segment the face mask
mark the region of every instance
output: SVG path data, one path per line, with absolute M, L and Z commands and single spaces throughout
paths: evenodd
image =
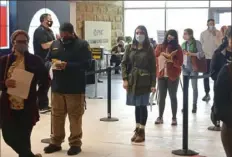
M 216 27 L 213 26 L 209 26 L 209 30 L 212 30 Z
M 28 52 L 28 46 L 23 44 L 17 44 L 19 45 L 15 45 L 15 50 L 22 54 L 26 52 L 27 50 Z
M 74 38 L 72 37 L 65 37 L 67 38 L 63 38 L 60 40 L 64 43 L 62 44 L 66 44 L 65 45 L 73 43 Z
M 118 47 L 122 48 L 123 47 L 120 43 L 118 46 Z
M 136 35 L 136 39 L 140 44 L 144 42 L 145 38 L 145 35 Z
M 53 23 L 53 21 L 48 21 L 47 24 L 49 27 L 52 27 Z

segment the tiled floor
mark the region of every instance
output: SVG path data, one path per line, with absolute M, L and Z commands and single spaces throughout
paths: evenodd
M 164 117 L 165 123 L 160 126 L 155 126 L 154 121 L 157 117 L 158 106 L 153 107 L 153 112 L 149 112 L 149 116 L 146 131 L 146 142 L 142 144 L 138 145 L 131 144 L 130 139 L 133 133 L 133 130 L 135 126 L 134 121 L 134 109 L 125 105 L 125 92 L 121 88 L 121 82 L 117 79 L 112 85 L 114 100 L 112 100 L 112 116 L 119 118 L 119 122 L 100 122 L 99 119 L 106 116 L 106 106 L 107 100 L 104 99 L 100 100 L 94 100 L 88 99 L 87 102 L 88 106 L 84 116 L 83 127 L 84 132 L 83 143 L 83 152 L 78 157 L 176 157 L 170 153 L 172 150 L 181 148 L 182 144 L 182 113 L 180 112 L 182 104 L 182 97 L 181 90 L 179 90 L 178 97 L 178 102 L 180 106 L 178 110 L 178 119 L 179 125 L 175 127 L 170 126 L 171 120 L 170 101 L 167 98 L 167 105 Z M 208 104 L 207 104 L 199 100 L 199 109 L 197 114 L 193 115 L 189 111 L 189 148 L 199 152 L 203 155 L 209 157 L 225 157 L 220 140 L 220 133 L 208 131 L 207 128 L 211 123 L 209 119 L 209 115 L 212 101 Z M 50 115 L 42 115 L 40 121 L 34 129 L 32 137 L 32 145 L 33 151 L 41 153 L 46 145 L 39 142 L 43 138 L 49 137 L 50 127 Z M 17 155 L 6 145 L 1 138 L 1 153 L 0 157 L 16 157 Z M 63 151 L 50 155 L 42 155 L 45 157 L 62 157 L 67 156 L 66 151 L 68 147 L 67 137 L 63 146 Z M 200 90 L 199 91 L 200 98 L 203 96 L 202 79 L 199 83 Z M 104 97 L 106 88 L 99 87 L 99 92 Z M 69 131 L 68 120 L 66 129 L 69 136 Z

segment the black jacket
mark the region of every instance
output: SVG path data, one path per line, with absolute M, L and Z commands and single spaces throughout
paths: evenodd
M 86 83 L 86 78 L 85 73 L 88 68 L 90 68 L 92 59 L 92 54 L 90 50 L 89 45 L 87 42 L 82 40 L 78 38 L 76 38 L 72 43 L 68 44 L 67 45 L 63 44 L 61 40 L 57 40 L 53 42 L 53 43 L 46 59 L 47 60 L 46 65 L 51 65 L 51 61 L 52 59 L 56 59 L 67 62 L 66 68 L 63 70 L 53 70 L 53 77 L 51 86 L 52 90 L 52 92 L 55 92 L 63 94 L 81 94 L 85 93 Z
M 227 65 L 222 68 L 219 73 L 218 78 L 216 82 L 215 88 L 215 92 L 214 101 L 216 109 L 216 113 L 223 122 L 229 123 L 229 125 L 232 125 L 232 63 L 229 65 Z M 231 70 L 228 69 L 230 68 Z
M 215 81 L 217 80 L 218 74 L 222 67 L 227 64 L 226 54 L 226 50 L 217 49 L 214 54 L 211 62 L 210 68 L 211 78 Z

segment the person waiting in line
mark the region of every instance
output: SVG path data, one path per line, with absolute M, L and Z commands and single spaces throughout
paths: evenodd
M 53 75 L 51 88 L 52 90 L 52 129 L 53 133 L 51 136 L 51 141 L 49 145 L 43 149 L 46 154 L 52 153 L 62 150 L 61 145 L 65 137 L 65 121 L 67 113 L 69 118 L 70 124 L 70 130 L 71 134 L 69 138 L 69 142 L 70 148 L 67 153 L 69 155 L 75 155 L 81 153 L 82 140 L 81 142 L 82 134 L 82 118 L 84 113 L 85 107 L 85 97 L 86 81 L 85 72 L 91 67 L 92 55 L 88 42 L 82 40 L 77 37 L 74 31 L 73 25 L 70 23 L 63 23 L 60 28 L 61 39 L 54 41 L 51 47 L 51 51 L 48 53 L 46 65 L 53 68 Z
M 193 32 L 193 30 L 188 28 L 184 30 L 184 34 L 183 37 L 185 41 L 182 45 L 182 47 L 184 55 L 184 60 L 182 70 L 182 74 L 185 76 L 193 76 L 197 77 L 198 75 L 198 66 L 200 65 L 194 65 L 196 64 L 192 61 L 196 58 L 200 60 L 204 58 L 204 53 L 202 49 L 202 46 L 200 42 L 201 41 L 195 40 Z M 193 102 L 192 113 L 196 113 L 197 111 L 198 90 L 198 79 L 191 79 L 192 86 L 193 90 Z
M 228 43 L 224 44 L 228 46 L 223 49 L 217 49 L 214 53 L 211 64 L 210 72 L 211 74 L 211 78 L 213 79 L 214 83 L 214 89 L 218 78 L 218 74 L 221 69 L 224 65 L 232 62 L 232 50 L 229 43 L 232 40 L 230 39 L 232 34 L 231 27 L 228 27 L 228 29 L 226 33 L 226 36 L 228 40 Z M 215 116 L 214 118 L 213 116 L 214 125 L 219 128 L 220 126 L 219 120 L 217 116 Z M 213 110 L 214 108 L 214 104 L 212 108 Z M 215 93 L 215 88 L 214 91 Z M 215 102 L 214 103 L 215 105 Z
M 47 70 L 42 60 L 38 57 L 29 53 L 28 50 L 29 36 L 25 31 L 21 30 L 17 30 L 12 34 L 11 39 L 13 47 L 13 52 L 7 56 L 3 56 L 0 61 L 0 89 L 2 92 L 0 99 L 0 112 L 2 128 L 2 133 L 4 141 L 21 157 L 42 157 L 41 154 L 33 154 L 31 150 L 31 134 L 34 126 L 39 119 L 38 109 L 36 101 L 37 94 L 44 94 L 47 87 L 49 83 Z M 7 93 L 8 89 L 17 88 L 18 83 L 16 78 L 12 78 L 16 69 L 21 69 L 29 72 L 34 75 L 30 86 L 28 98 L 26 99 L 13 95 Z M 36 89 L 38 84 L 38 90 Z
M 215 113 L 223 123 L 221 133 L 221 137 L 222 143 L 224 147 L 227 157 L 232 157 L 232 110 L 232 62 L 223 67 L 220 71 L 218 77 L 215 87 L 215 94 L 214 98 L 215 106 Z M 232 39 L 230 39 L 230 49 L 232 49 Z
M 212 58 L 213 55 L 215 50 L 219 47 L 222 41 L 221 40 L 221 33 L 220 31 L 216 29 L 215 24 L 215 20 L 213 19 L 209 19 L 207 22 L 207 26 L 208 26 L 207 30 L 206 30 L 202 32 L 200 37 L 200 41 L 202 45 L 203 50 L 205 54 L 205 56 L 207 60 L 207 72 L 203 74 L 205 75 L 208 75 L 210 71 L 210 65 Z M 204 96 L 202 100 L 207 102 L 210 101 L 210 93 L 209 95 L 210 89 L 209 78 L 204 78 L 204 87 L 206 95 Z
M 134 37 L 132 45 L 129 45 L 123 57 L 122 64 L 122 70 L 123 86 L 126 91 L 127 89 L 127 99 L 126 104 L 130 106 L 135 106 L 135 116 L 136 126 L 135 133 L 131 139 L 131 141 L 137 143 L 145 141 L 145 128 L 148 116 L 147 105 L 149 105 L 149 97 L 151 92 L 155 93 L 156 79 L 156 65 L 155 58 L 153 53 L 153 49 L 150 44 L 148 36 L 147 29 L 143 26 L 138 26 L 134 33 Z
M 216 52 L 217 51 L 221 51 L 227 47 L 228 45 L 228 40 L 226 35 L 229 29 L 230 31 L 231 27 L 232 26 L 227 26 L 225 27 L 224 25 L 223 29 L 224 27 L 223 32 L 222 44 L 217 48 Z
M 165 38 L 162 44 L 158 45 L 155 51 L 156 58 L 157 62 L 157 71 L 158 83 L 159 99 L 158 97 L 159 103 L 159 116 L 155 122 L 155 124 L 163 124 L 163 115 L 165 107 L 165 102 L 167 94 L 167 90 L 169 93 L 171 101 L 172 113 L 172 125 L 177 125 L 177 121 L 176 117 L 177 111 L 177 92 L 179 83 L 179 79 L 181 72 L 181 67 L 183 63 L 183 53 L 178 41 L 178 35 L 176 31 L 174 30 L 169 30 L 166 34 Z
M 55 39 L 55 37 L 52 30 L 50 28 L 52 27 L 53 23 L 52 18 L 50 14 L 45 13 L 40 16 L 40 21 L 41 25 L 35 30 L 33 37 L 33 42 L 34 54 L 40 56 L 43 60 L 45 63 L 45 59 L 48 53 L 49 49 L 51 45 Z M 38 102 L 40 110 L 42 114 L 50 111 L 51 109 L 50 105 L 49 107 L 49 102 L 48 93 L 50 86 L 48 86 L 46 91 L 43 91 L 46 93 L 42 95 L 44 96 L 38 95 Z
M 124 44 L 123 40 L 119 40 L 117 45 L 113 47 L 111 52 L 112 54 L 110 61 L 111 67 L 113 64 L 114 63 L 115 63 L 115 67 L 117 67 L 121 64 L 122 56 L 124 55 L 122 55 L 125 51 Z M 116 71 L 115 69 L 115 74 L 119 74 L 119 69 L 117 69 Z

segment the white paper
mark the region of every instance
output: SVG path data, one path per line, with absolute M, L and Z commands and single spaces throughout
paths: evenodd
M 166 63 L 166 58 L 164 56 L 160 55 L 158 58 L 159 70 L 160 73 L 165 67 Z
M 16 82 L 16 88 L 8 88 L 7 93 L 11 95 L 12 95 L 25 99 L 27 99 L 29 94 L 31 83 L 31 82 L 33 78 L 34 74 L 29 72 L 22 69 L 14 69 L 14 71 L 13 71 L 11 79 L 15 80 Z

